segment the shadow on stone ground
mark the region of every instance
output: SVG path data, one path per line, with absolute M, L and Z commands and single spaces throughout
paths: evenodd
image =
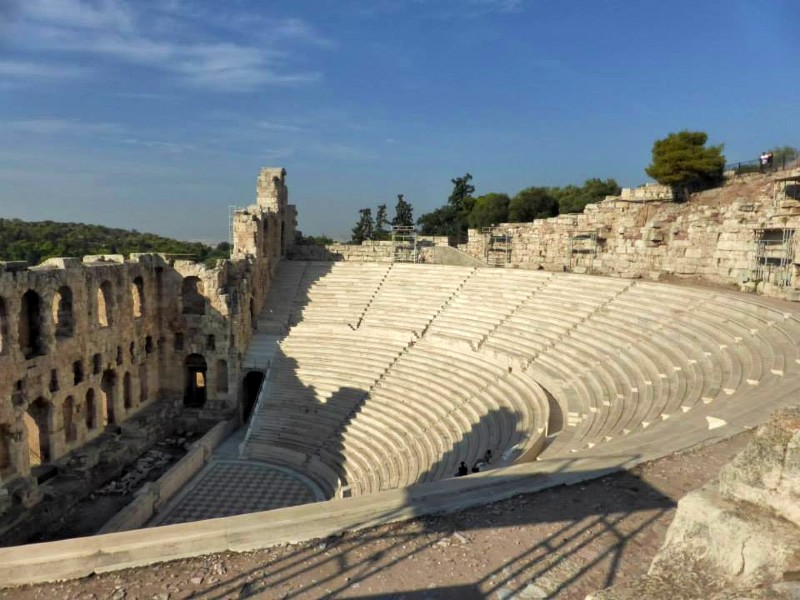
M 633 470 L 576 486 L 556 488 L 448 515 L 428 517 L 351 533 L 334 538 L 240 554 L 226 553 L 100 575 L 73 582 L 26 587 L 0 591 L 0 598 L 106 598 L 213 599 L 264 598 L 268 599 L 353 598 L 461 599 L 478 598 L 544 598 L 583 599 L 588 593 L 645 573 L 663 539 L 678 499 L 715 476 L 718 471 L 750 438 L 749 432 L 724 442 L 662 459 Z

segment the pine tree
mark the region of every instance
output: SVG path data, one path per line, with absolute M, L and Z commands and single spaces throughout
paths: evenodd
M 671 186 L 677 198 L 684 199 L 691 193 L 712 187 L 722 180 L 725 161 L 722 151 L 722 146 L 705 146 L 708 136 L 705 132 L 691 132 L 686 130 L 676 133 L 671 133 L 666 138 L 655 141 L 652 151 L 652 163 L 645 169 L 647 174 L 661 184 Z
M 359 209 L 360 218 L 356 225 L 352 230 L 352 235 L 351 242 L 357 244 L 370 240 L 373 240 L 375 236 L 375 228 L 371 210 L 370 208 Z
M 389 229 L 388 231 L 389 222 L 387 215 L 387 206 L 385 203 L 378 206 L 377 209 L 375 223 L 375 239 L 382 240 L 389 238 Z
M 411 204 L 404 200 L 404 194 L 397 194 L 398 199 L 395 208 L 395 216 L 391 221 L 392 226 L 398 226 L 413 227 L 414 222 L 413 219 L 413 208 Z

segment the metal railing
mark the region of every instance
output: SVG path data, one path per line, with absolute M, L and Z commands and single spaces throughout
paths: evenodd
M 762 166 L 760 158 L 748 161 L 744 161 L 729 163 L 724 166 L 724 173 L 733 172 L 734 175 L 738 175 L 752 173 L 763 173 L 778 172 L 793 168 L 800 165 L 800 156 L 784 155 L 775 160 L 772 165 Z

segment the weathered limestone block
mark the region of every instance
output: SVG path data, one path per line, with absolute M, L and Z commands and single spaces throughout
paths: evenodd
M 764 581 L 780 579 L 784 572 L 800 571 L 800 530 L 787 522 L 746 503 L 727 500 L 719 492 L 716 485 L 711 484 L 684 497 L 680 502 L 663 547 L 653 560 L 649 574 L 662 576 L 673 575 L 682 570 L 690 570 L 701 565 L 704 569 L 716 571 L 720 577 L 732 581 L 734 585 L 753 584 Z
M 745 501 L 769 510 L 800 527 L 800 407 L 780 411 L 773 420 L 759 429 L 754 442 L 720 471 L 720 492 L 726 498 Z

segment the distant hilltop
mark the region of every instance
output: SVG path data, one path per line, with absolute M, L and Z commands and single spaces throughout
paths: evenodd
M 87 255 L 145 253 L 163 253 L 193 255 L 200 261 L 229 257 L 230 245 L 225 241 L 213 247 L 204 243 L 183 241 L 148 233 L 81 223 L 66 223 L 50 221 L 28 222 L 18 219 L 0 219 L 0 261 L 25 261 L 34 266 L 51 257 L 82 257 Z

